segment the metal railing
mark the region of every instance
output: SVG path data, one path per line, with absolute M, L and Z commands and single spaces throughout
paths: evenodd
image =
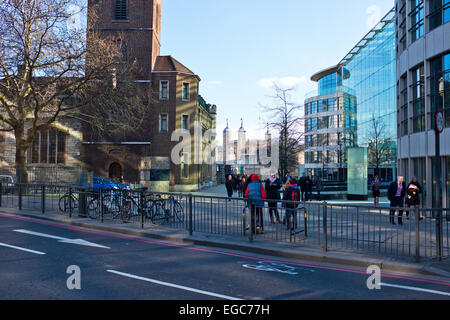
M 199 233 L 228 236 L 245 241 L 258 242 L 284 243 L 297 247 L 319 248 L 324 251 L 347 251 L 397 257 L 409 257 L 417 261 L 421 259 L 442 259 L 450 256 L 450 209 L 412 208 L 402 208 L 403 214 L 399 215 L 399 208 L 331 204 L 324 202 L 296 202 L 276 200 L 256 200 L 174 193 L 152 193 L 145 190 L 102 190 L 95 192 L 71 186 L 34 184 L 15 184 L 11 186 L 0 184 L 0 207 L 37 211 L 43 214 L 50 212 L 62 214 L 70 217 L 94 219 L 104 223 L 128 223 L 138 225 L 142 228 L 155 228 L 184 230 L 190 234 Z

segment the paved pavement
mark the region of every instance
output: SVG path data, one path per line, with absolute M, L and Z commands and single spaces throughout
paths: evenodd
M 132 235 L 123 228 L 116 227 L 116 232 L 94 228 L 94 221 L 90 221 L 91 228 L 75 226 L 77 219 L 70 224 L 3 213 L 0 217 L 0 292 L 0 299 L 54 299 L 58 300 L 113 299 L 130 300 L 139 299 L 178 300 L 239 299 L 250 300 L 349 299 L 383 300 L 450 299 L 450 279 L 427 275 L 382 271 L 380 289 L 369 290 L 368 285 L 376 284 L 370 278 L 365 267 L 344 267 L 340 265 L 289 258 L 279 258 L 259 253 L 252 253 L 237 249 L 219 249 L 212 246 L 202 246 L 169 241 L 152 240 L 145 236 L 145 230 L 139 235 Z M 167 316 L 175 315 L 178 310 L 167 310 Z

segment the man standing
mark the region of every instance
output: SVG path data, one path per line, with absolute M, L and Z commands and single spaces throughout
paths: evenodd
M 322 190 L 322 181 L 320 177 L 319 176 L 315 176 L 314 181 L 315 188 L 317 192 L 317 200 L 320 201 L 321 201 L 321 197 L 320 194 Z
M 256 234 L 264 234 L 263 215 L 264 199 L 267 198 L 264 187 L 260 182 L 258 175 L 254 174 L 250 178 L 250 182 L 247 187 L 245 194 L 245 198 L 250 200 L 251 218 L 251 231 L 254 235 L 256 229 Z
M 392 182 L 389 187 L 388 192 L 388 198 L 390 201 L 390 207 L 393 208 L 397 207 L 402 208 L 404 207 L 404 199 L 406 192 L 406 187 L 403 176 L 399 176 L 397 182 Z M 395 225 L 394 218 L 395 220 L 395 209 L 390 211 L 390 223 Z M 401 225 L 403 224 L 402 221 L 403 210 L 399 208 L 398 220 L 398 224 Z
M 227 192 L 229 199 L 230 202 L 233 194 L 234 187 L 234 183 L 232 175 L 228 175 L 228 179 L 226 181 L 226 186 Z
M 306 191 L 305 197 L 305 201 L 311 201 L 312 196 L 311 195 L 313 185 L 313 181 L 311 180 L 309 176 L 306 176 L 305 181 L 305 193 Z
M 285 176 L 282 180 L 283 188 L 291 178 L 290 172 L 288 171 Z
M 303 172 L 301 177 L 298 182 L 298 187 L 300 188 L 301 194 L 301 201 L 307 201 L 305 200 L 306 184 L 306 176 L 305 172 Z

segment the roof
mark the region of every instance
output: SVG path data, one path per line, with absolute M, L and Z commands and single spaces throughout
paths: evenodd
M 340 65 L 336 65 L 336 66 L 331 67 L 320 71 L 312 75 L 311 80 L 316 82 L 323 78 L 324 77 L 331 74 L 336 73 L 339 71 L 340 67 Z
M 187 74 L 195 76 L 200 79 L 197 75 L 177 60 L 171 56 L 170 55 L 168 56 L 158 56 L 156 59 L 155 64 L 153 70 L 153 72 L 175 72 Z

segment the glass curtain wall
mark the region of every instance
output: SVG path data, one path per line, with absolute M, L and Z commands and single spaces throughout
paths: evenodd
M 397 114 L 396 73 L 396 44 L 395 19 L 392 13 L 392 19 L 379 30 L 366 42 L 364 47 L 357 53 L 345 61 L 343 68 L 346 72 L 343 82 L 344 86 L 352 89 L 356 97 L 357 105 L 357 135 L 356 140 L 359 147 L 368 147 L 369 161 L 369 177 L 375 175 L 374 168 L 378 169 L 378 175 L 385 180 L 391 180 L 396 166 L 397 134 L 397 123 L 396 118 Z M 372 150 L 374 145 L 382 145 L 376 150 Z M 373 157 L 376 152 L 378 157 Z

